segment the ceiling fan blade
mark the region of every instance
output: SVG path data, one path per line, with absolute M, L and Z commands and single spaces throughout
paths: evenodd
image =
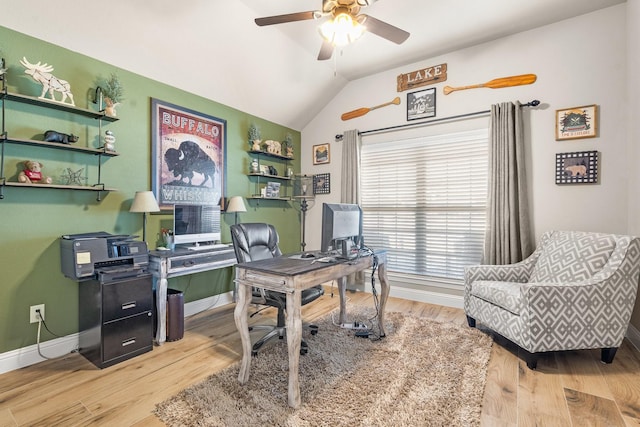
M 365 14 L 362 14 L 357 17 L 358 22 L 366 27 L 367 31 L 377 35 L 398 44 L 403 43 L 411 34 L 399 28 Z
M 264 26 L 284 23 L 307 20 L 316 19 L 322 16 L 321 12 L 315 11 L 309 11 L 307 12 L 302 12 L 287 14 L 273 16 L 260 18 L 255 18 L 255 23 L 259 26 Z
M 324 39 L 317 59 L 320 60 L 326 60 L 330 59 L 333 53 L 334 48 L 333 44 L 325 40 Z
M 371 5 L 377 1 L 378 0 L 357 0 L 357 4 L 362 7 L 370 6 Z

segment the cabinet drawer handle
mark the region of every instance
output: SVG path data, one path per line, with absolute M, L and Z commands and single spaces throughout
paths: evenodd
M 135 344 L 136 340 L 135 338 L 131 338 L 122 342 L 122 346 L 125 347 L 129 345 Z
M 136 307 L 136 302 L 134 301 L 132 302 L 130 302 L 122 304 L 122 309 L 124 310 L 134 308 Z

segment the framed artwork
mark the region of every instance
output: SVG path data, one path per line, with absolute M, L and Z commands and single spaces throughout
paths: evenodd
M 428 118 L 436 116 L 436 88 L 430 88 L 409 93 L 407 93 L 407 119 L 408 121 Z
M 314 145 L 313 148 L 313 165 L 326 164 L 330 164 L 330 146 L 328 142 L 324 144 Z
M 174 204 L 217 205 L 224 211 L 226 180 L 226 120 L 221 119 L 152 98 L 152 188 L 161 210 L 170 211 Z
M 556 153 L 556 184 L 579 184 L 581 183 L 594 184 L 598 182 L 598 151 L 582 151 L 580 152 Z
M 588 138 L 597 136 L 597 128 L 598 121 L 596 105 L 590 105 L 566 109 L 556 110 L 556 140 L 563 140 L 583 138 Z
M 317 174 L 313 176 L 313 190 L 314 194 L 330 194 L 330 173 L 324 173 L 322 174 Z

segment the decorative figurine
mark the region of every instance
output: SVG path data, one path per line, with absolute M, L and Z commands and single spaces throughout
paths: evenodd
M 44 141 L 49 142 L 57 142 L 65 144 L 69 144 L 77 142 L 79 138 L 78 136 L 71 134 L 66 134 L 52 130 L 47 130 L 44 134 Z
M 18 182 L 23 183 L 29 183 L 52 184 L 52 178 L 47 176 L 42 176 L 42 169 L 43 165 L 39 161 L 26 160 L 22 162 L 24 165 L 24 169 L 19 173 L 18 178 Z
M 29 63 L 25 56 L 20 62 L 26 69 L 25 73 L 29 75 L 37 82 L 43 85 L 41 96 L 40 94 L 39 99 L 46 99 L 44 95 L 48 92 L 51 100 L 57 102 L 64 103 L 68 96 L 70 100 L 69 104 L 75 106 L 73 95 L 71 92 L 70 84 L 66 81 L 53 76 L 51 73 L 54 69 L 53 67 L 47 64 L 41 64 L 41 62 L 34 64 Z M 54 92 L 59 92 L 62 94 L 62 98 L 59 102 L 55 99 Z
M 105 131 L 104 142 L 104 148 L 109 151 L 115 151 L 115 143 L 116 139 L 112 131 L 108 130 Z
M 251 163 L 251 173 L 259 173 L 259 163 L 257 159 L 255 158 L 254 158 Z
M 71 168 L 66 168 L 66 170 L 61 177 L 61 178 L 65 185 L 75 185 L 82 186 L 82 177 L 81 177 L 84 167 L 74 172 Z

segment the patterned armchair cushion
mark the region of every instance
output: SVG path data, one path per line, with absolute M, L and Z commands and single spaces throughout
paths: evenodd
M 522 292 L 525 287 L 522 283 L 492 281 L 477 281 L 472 283 L 470 293 L 471 295 L 500 307 L 514 314 L 519 315 L 523 306 L 523 301 Z
M 602 269 L 609 259 L 616 245 L 616 236 L 604 234 L 580 232 L 554 232 L 546 242 L 535 266 L 529 281 L 534 282 L 567 283 L 584 281 L 590 278 Z

